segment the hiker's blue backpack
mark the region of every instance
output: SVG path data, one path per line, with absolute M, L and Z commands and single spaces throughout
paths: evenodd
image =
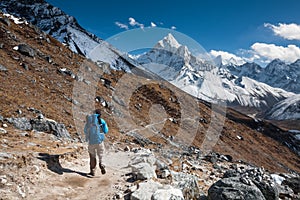
M 90 143 L 88 144 L 97 144 L 101 143 L 104 139 L 104 134 L 107 133 L 108 129 L 106 123 L 102 118 L 101 120 L 98 114 L 90 114 L 92 115 L 88 115 L 86 121 L 87 119 L 86 124 L 84 128 L 84 132 L 86 137 L 86 141 Z

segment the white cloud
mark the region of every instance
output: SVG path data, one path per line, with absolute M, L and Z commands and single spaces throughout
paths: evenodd
M 269 28 L 277 35 L 286 39 L 291 40 L 300 40 L 300 25 L 294 24 L 296 23 L 287 24 L 279 23 L 278 26 L 267 23 L 265 23 L 264 26 Z
M 290 63 L 295 61 L 300 58 L 300 48 L 295 45 L 289 45 L 286 47 L 281 46 L 277 46 L 274 44 L 258 43 L 254 43 L 251 47 L 251 48 L 254 52 L 253 56 L 260 56 L 257 58 L 264 58 L 270 60 L 277 59 L 277 58 L 283 61 Z
M 144 28 L 144 24 L 142 24 L 136 21 L 134 18 L 131 17 L 127 20 L 129 20 L 129 24 L 132 26 L 138 26 L 143 29 Z
M 245 59 L 243 59 L 243 58 L 236 55 L 228 52 L 222 51 L 211 50 L 210 53 L 214 58 L 218 56 L 221 56 L 222 60 L 222 63 L 225 64 L 234 63 L 238 65 L 241 65 L 245 63 Z
M 134 18 L 130 17 L 129 19 L 129 23 L 131 26 L 135 26 L 136 24 L 136 22 Z
M 120 23 L 121 22 L 115 22 L 116 25 L 121 28 L 128 30 L 128 25 Z
M 151 27 L 156 27 L 157 25 L 155 23 L 151 22 Z
M 120 28 L 128 30 L 132 28 L 139 27 L 142 29 L 144 29 L 145 25 L 139 22 L 134 18 L 133 17 L 129 17 L 128 19 L 128 23 L 121 23 L 117 21 L 115 22 L 115 26 L 116 25 Z M 150 27 L 154 28 L 157 27 L 163 27 L 164 23 L 162 22 L 158 22 L 156 23 L 152 21 L 151 20 L 149 28 Z M 173 26 L 169 29 L 175 30 L 176 28 L 177 27 Z

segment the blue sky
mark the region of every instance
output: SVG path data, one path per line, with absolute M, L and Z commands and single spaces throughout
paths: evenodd
M 124 1 L 123 0 L 95 1 L 88 0 L 80 1 L 46 0 L 51 4 L 60 8 L 69 15 L 74 16 L 82 27 L 95 34 L 104 40 L 124 31 L 142 27 L 149 27 L 154 26 L 162 28 L 173 29 L 190 37 L 198 42 L 208 52 L 215 56 L 220 54 L 224 58 L 228 58 L 233 57 L 237 60 L 242 59 L 245 61 L 258 61 L 261 63 L 266 63 L 275 58 L 279 58 L 287 62 L 292 62 L 300 57 L 300 0 L 288 0 L 284 1 L 276 0 L 215 0 L 211 1 L 191 0 L 180 0 Z

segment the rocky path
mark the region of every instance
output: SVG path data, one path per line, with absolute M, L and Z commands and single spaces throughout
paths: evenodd
M 299 199 L 300 195 L 299 186 L 299 174 L 271 174 L 262 168 L 258 168 L 239 161 L 233 161 L 231 156 L 214 153 L 202 155 L 200 149 L 192 148 L 181 150 L 172 145 L 165 148 L 157 148 L 147 149 L 130 142 L 123 143 L 119 142 L 111 143 L 107 140 L 104 161 L 107 173 L 102 175 L 98 167 L 95 178 L 88 175 L 89 169 L 89 158 L 87 150 L 87 144 L 61 140 L 46 133 L 26 133 L 21 131 L 14 133 L 16 137 L 10 137 L 6 135 L 0 141 L 3 148 L 0 152 L 0 200 L 29 199 L 79 199 L 99 199 L 103 200 L 114 199 L 125 199 L 140 200 L 144 199 L 165 200 L 175 196 L 179 199 L 205 199 L 212 197 L 211 199 L 217 199 L 233 188 L 238 191 L 250 192 L 254 190 L 258 200 L 273 199 Z M 239 193 L 233 194 L 230 191 L 231 199 L 243 198 Z
M 31 153 L 23 152 L 21 156 L 15 156 L 10 159 L 20 160 L 20 164 L 11 164 L 14 161 L 8 161 L 9 164 L 2 164 L 0 171 L 0 200 L 25 199 L 81 199 L 112 199 L 122 191 L 126 190 L 128 176 L 125 175 L 131 172 L 131 168 L 128 168 L 128 164 L 134 153 L 129 151 L 115 150 L 113 146 L 107 144 L 107 150 L 104 159 L 104 163 L 106 166 L 106 174 L 102 175 L 99 168 L 97 167 L 96 176 L 92 177 L 88 175 L 89 171 L 89 159 L 86 144 L 77 143 L 69 152 L 55 153 L 51 154 L 43 153 Z M 21 160 L 28 160 L 24 164 Z M 73 152 L 76 148 L 81 150 Z
M 82 153 L 78 158 L 71 161 L 61 161 L 61 165 L 62 169 L 59 171 L 51 170 L 47 170 L 40 173 L 40 180 L 29 192 L 28 199 L 100 199 L 111 199 L 118 194 L 119 191 L 124 189 L 124 185 L 126 185 L 126 174 L 130 172 L 130 168 L 127 167 L 129 161 L 132 156 L 132 152 L 117 152 L 109 150 L 106 154 L 104 159 L 107 173 L 102 175 L 98 168 L 96 172 L 96 176 L 92 177 L 86 174 L 89 172 L 89 160 L 87 152 Z

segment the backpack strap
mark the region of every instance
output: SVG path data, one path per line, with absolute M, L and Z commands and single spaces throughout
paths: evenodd
M 102 122 L 101 124 L 101 116 L 99 115 L 97 116 L 99 125 L 101 126 Z

